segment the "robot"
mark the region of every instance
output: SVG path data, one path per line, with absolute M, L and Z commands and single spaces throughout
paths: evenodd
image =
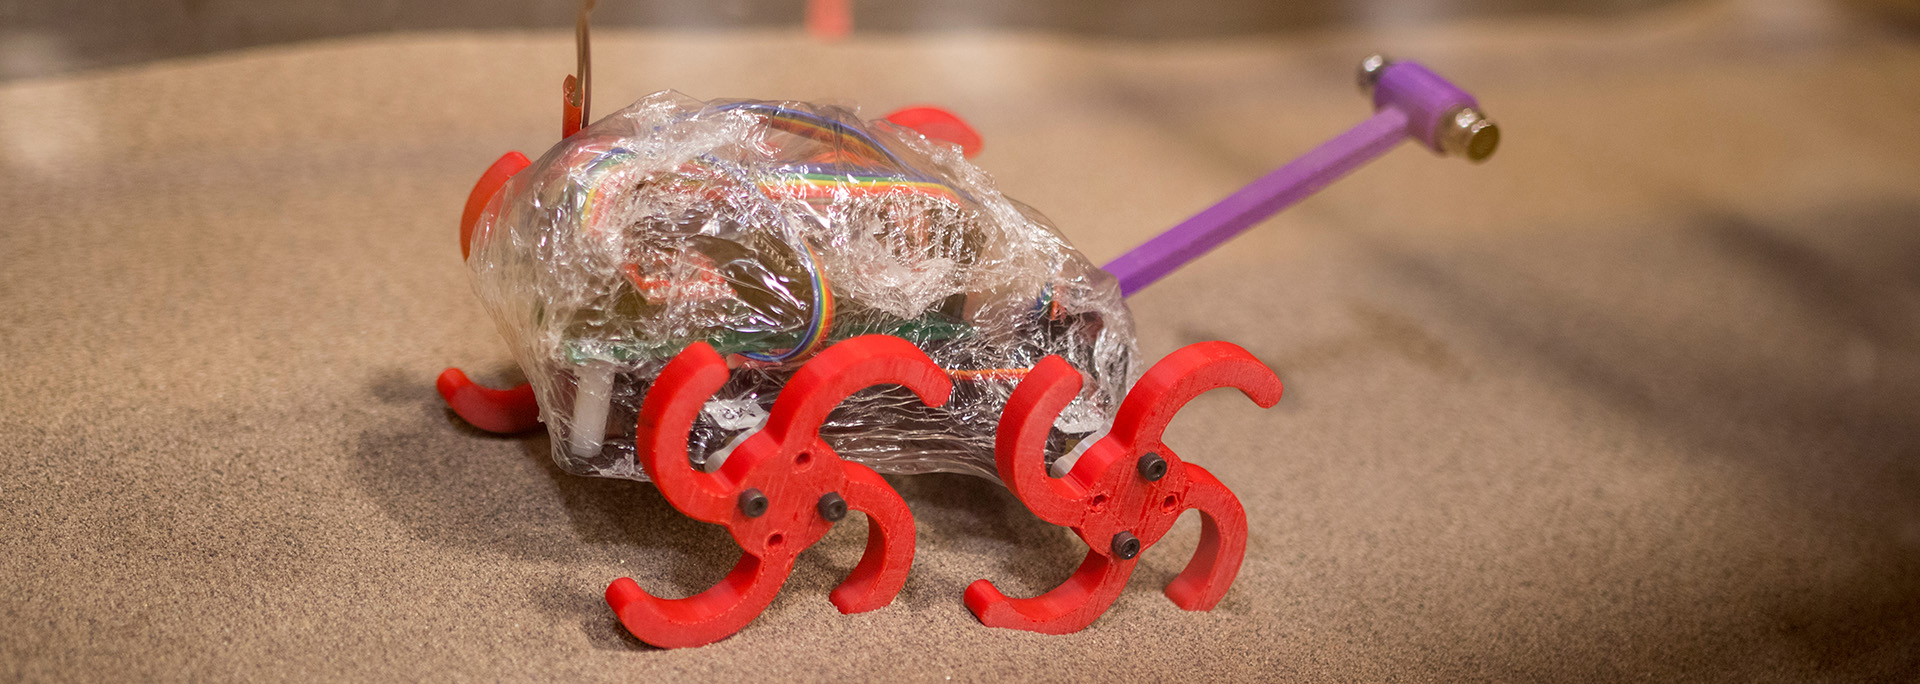
M 1168 448 L 1161 434 L 1184 403 L 1213 388 L 1234 387 L 1263 408 L 1281 399 L 1280 379 L 1248 352 L 1225 341 L 1191 344 L 1140 372 L 1125 298 L 1410 138 L 1438 154 L 1482 162 L 1498 145 L 1498 130 L 1469 94 L 1417 63 L 1368 57 L 1359 70 L 1373 116 L 1100 268 L 1076 251 L 1037 211 L 1004 197 L 968 158 L 981 150 L 980 136 L 956 115 L 919 106 L 866 122 L 848 110 L 790 102 L 700 101 L 671 92 L 652 95 L 587 126 L 585 23 L 580 74 L 564 82 L 562 140 L 536 161 L 514 152 L 502 157 L 476 182 L 461 220 L 460 243 L 476 288 L 531 382 L 505 391 L 481 387 L 456 368 L 442 373 L 437 388 L 459 415 L 480 429 L 505 433 L 548 428 L 556 462 L 571 473 L 653 481 L 672 506 L 696 519 L 726 526 L 744 553 L 733 571 L 712 589 L 685 599 L 660 599 L 623 577 L 607 587 L 607 602 L 635 637 L 661 647 L 697 646 L 725 638 L 749 624 L 775 597 L 798 556 L 853 510 L 868 516 L 868 550 L 830 599 L 845 613 L 883 608 L 902 588 L 914 554 L 912 513 L 880 475 L 958 471 L 1001 481 L 1039 518 L 1074 529 L 1090 550 L 1068 581 L 1037 598 L 1010 598 L 983 579 L 966 589 L 963 602 L 985 625 L 1051 633 L 1077 632 L 1106 612 L 1138 561 L 1187 509 L 1203 514 L 1195 557 L 1165 591 L 1182 609 L 1210 610 L 1231 586 L 1245 552 L 1247 521 L 1239 502 L 1221 481 Z

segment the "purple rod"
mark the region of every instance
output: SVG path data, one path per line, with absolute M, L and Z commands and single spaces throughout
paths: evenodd
M 1443 154 L 1457 154 L 1478 162 L 1490 154 L 1498 139 L 1498 130 L 1479 113 L 1473 97 L 1417 63 L 1370 58 L 1362 67 L 1363 82 L 1371 87 L 1376 112 L 1372 117 L 1110 262 L 1104 268 L 1118 279 L 1123 297 L 1133 294 L 1284 209 L 1300 201 L 1412 137 Z

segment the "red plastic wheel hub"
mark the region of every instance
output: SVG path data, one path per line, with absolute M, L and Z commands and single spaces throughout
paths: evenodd
M 914 553 L 914 523 L 904 501 L 875 471 L 841 459 L 816 433 L 829 412 L 853 392 L 878 384 L 902 384 L 931 406 L 944 405 L 952 386 L 949 377 L 917 348 L 900 338 L 874 335 L 853 338 L 834 345 L 810 360 L 787 382 L 775 402 L 765 428 L 743 441 L 715 473 L 699 472 L 690 467 L 686 442 L 694 421 L 708 399 L 726 383 L 729 372 L 723 358 L 702 342 L 687 348 L 664 368 L 641 407 L 637 444 L 640 463 L 670 503 L 692 518 L 725 526 L 744 552 L 734 570 L 714 588 L 685 599 L 661 599 L 648 594 L 628 577 L 613 581 L 605 596 L 627 630 L 643 641 L 661 647 L 698 646 L 730 636 L 753 620 L 769 604 L 790 573 L 795 557 L 820 539 L 833 526 L 822 500 L 830 495 L 841 498 L 847 509 L 866 513 L 869 523 L 867 550 L 855 568 L 829 598 L 845 614 L 888 606 L 904 584 Z
M 1149 370 L 1124 399 L 1110 433 L 1085 452 L 1064 478 L 1047 477 L 1043 448 L 1053 423 L 1082 387 L 1082 375 L 1058 357 L 1045 358 L 1015 391 L 1002 415 L 996 445 L 998 473 L 1018 498 L 1043 520 L 1072 528 L 1090 548 L 1084 562 L 1065 583 L 1038 597 L 1023 599 L 1005 597 L 989 580 L 978 580 L 966 589 L 964 602 L 984 625 L 1058 634 L 1077 632 L 1102 615 L 1123 589 L 1141 554 L 1161 539 L 1185 510 L 1202 513 L 1201 539 L 1192 561 L 1164 590 L 1173 603 L 1186 610 L 1210 610 L 1222 598 L 1236 576 L 1246 547 L 1246 516 L 1237 498 L 1207 470 L 1186 462 L 1163 443 L 1163 432 L 1173 417 L 1190 399 L 1215 388 L 1235 387 L 1261 407 L 1271 407 L 1282 395 L 1282 385 L 1273 372 L 1239 346 L 1224 342 L 1204 342 L 1179 349 Z

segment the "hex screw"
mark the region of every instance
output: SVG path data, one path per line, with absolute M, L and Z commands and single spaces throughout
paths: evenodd
M 1166 460 L 1155 452 L 1148 452 L 1139 458 L 1137 462 L 1137 472 L 1145 479 L 1149 481 L 1159 481 L 1167 474 L 1169 466 Z
M 769 499 L 757 488 L 750 488 L 740 493 L 737 501 L 741 512 L 750 518 L 756 518 L 766 513 L 770 505 Z
M 1141 550 L 1141 542 L 1136 536 L 1129 532 L 1123 531 L 1113 535 L 1111 546 L 1112 554 L 1122 560 L 1130 560 L 1136 557 Z
M 844 498 L 836 492 L 829 492 L 819 498 L 816 508 L 822 518 L 830 522 L 837 522 L 844 518 L 848 511 L 848 505 Z

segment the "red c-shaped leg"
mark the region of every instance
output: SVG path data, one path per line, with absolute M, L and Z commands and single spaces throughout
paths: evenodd
M 988 626 L 1012 628 L 1049 634 L 1069 634 L 1083 629 L 1105 612 L 1117 598 L 1130 578 L 1136 561 L 1120 561 L 1097 551 L 1090 551 L 1083 562 L 1065 582 L 1040 596 L 1025 599 L 1005 597 L 989 580 L 977 580 L 966 589 L 963 600 L 979 621 Z
M 865 514 L 868 520 L 867 547 L 861 559 L 845 580 L 830 593 L 829 600 L 843 613 L 848 614 L 878 609 L 889 604 L 904 586 L 915 552 L 915 530 L 910 511 L 900 497 L 874 470 L 856 463 L 844 463 L 848 481 L 842 493 L 850 509 Z
M 1037 517 L 1056 525 L 1077 526 L 1085 514 L 1086 489 L 1076 478 L 1050 478 L 1045 461 L 1045 444 L 1057 418 L 1081 390 L 1084 381 L 1080 372 L 1058 356 L 1047 356 L 1036 365 L 1010 396 L 996 432 L 996 467 L 1004 483 Z
M 525 432 L 539 425 L 538 407 L 532 389 L 525 383 L 507 390 L 495 390 L 475 384 L 461 370 L 448 368 L 436 380 L 436 388 L 452 409 L 469 423 L 482 430 L 504 434 Z M 531 164 L 520 152 L 509 152 L 498 159 L 484 172 L 471 190 L 461 217 L 459 238 L 463 259 L 469 256 L 474 228 L 487 205 L 511 177 Z
M 460 226 L 460 241 L 463 259 L 468 258 L 474 228 L 480 216 L 492 198 L 510 178 L 531 164 L 527 157 L 516 151 L 510 151 L 499 158 L 486 170 L 471 190 L 463 211 Z
M 791 570 L 791 557 L 778 564 L 766 562 L 750 554 L 744 554 L 733 570 L 718 584 L 694 596 L 681 599 L 661 599 L 648 594 L 630 578 L 618 578 L 606 589 L 605 598 L 625 628 L 648 643 L 665 649 L 705 645 L 732 635 L 762 612 L 779 592 Z
M 1194 464 L 1184 463 L 1190 484 L 1184 505 L 1201 513 L 1201 536 L 1193 556 L 1181 573 L 1165 587 L 1164 592 L 1179 608 L 1191 611 L 1210 611 L 1224 596 L 1235 578 L 1244 558 L 1247 529 L 1246 515 L 1236 496 L 1209 472 Z
M 650 596 L 630 579 L 617 579 L 607 591 L 607 599 L 629 631 L 647 643 L 665 647 L 702 645 L 736 633 L 763 611 L 791 571 L 795 556 L 815 543 L 851 510 L 865 513 L 869 523 L 867 550 L 848 578 L 829 595 L 835 606 L 846 613 L 877 609 L 890 603 L 902 588 L 914 554 L 914 525 L 905 503 L 882 478 L 864 466 L 843 461 L 817 434 L 822 421 L 844 399 L 867 386 L 902 384 L 933 406 L 946 402 L 952 382 L 922 351 L 902 339 L 867 335 L 844 341 L 813 357 L 790 378 L 776 400 L 764 429 L 743 441 L 715 473 L 696 472 L 688 465 L 687 436 L 704 404 L 729 378 L 724 360 L 705 342 L 692 345 L 665 366 L 642 404 L 636 441 L 640 463 L 670 503 L 693 518 L 724 525 L 745 553 L 739 566 L 716 587 L 688 599 L 664 600 Z
M 987 580 L 976 581 L 965 593 L 965 603 L 983 624 L 1054 634 L 1071 633 L 1087 626 L 1107 610 L 1126 584 L 1139 554 L 1163 538 L 1179 515 L 1190 508 L 1202 512 L 1202 536 L 1194 557 L 1165 591 L 1184 610 L 1210 610 L 1226 592 L 1244 559 L 1247 521 L 1237 498 L 1206 470 L 1183 461 L 1161 441 L 1164 429 L 1183 405 L 1204 391 L 1234 386 L 1264 408 L 1278 402 L 1282 389 L 1278 377 L 1243 349 L 1221 341 L 1187 346 L 1154 365 L 1131 390 L 1117 412 L 1112 431 L 1086 451 L 1066 476 L 1054 481 L 1044 475 L 1044 444 L 1049 428 L 1081 387 L 1079 377 L 1064 362 L 1049 356 L 1015 389 L 1002 416 L 995 454 L 1001 477 L 1026 505 L 1044 520 L 1072 527 L 1091 550 L 1086 559 L 1065 584 L 1031 599 L 1008 598 Z
M 502 434 L 513 434 L 531 430 L 540 424 L 539 409 L 534 393 L 529 384 L 524 383 L 506 390 L 496 390 L 473 383 L 460 369 L 448 368 L 437 379 L 436 388 L 448 405 L 468 423 L 482 430 Z
M 983 148 L 983 140 L 976 130 L 958 116 L 942 108 L 929 106 L 916 106 L 901 109 L 887 115 L 885 119 L 890 122 L 914 130 L 930 139 L 950 143 L 960 147 L 964 157 L 971 159 L 979 154 Z

